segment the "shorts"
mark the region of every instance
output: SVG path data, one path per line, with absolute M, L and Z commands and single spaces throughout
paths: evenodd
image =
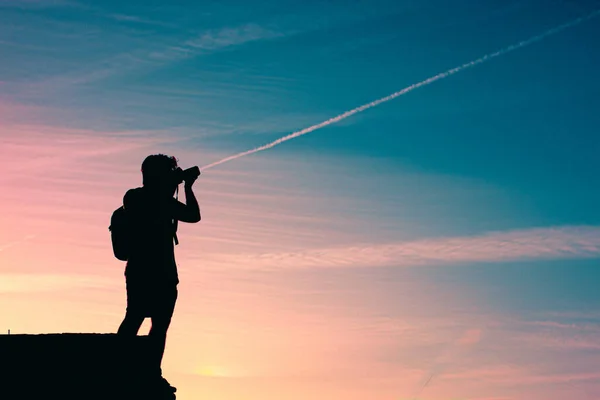
M 127 303 L 127 313 L 140 316 L 149 317 L 171 317 L 174 311 L 175 304 L 178 296 L 177 284 L 139 280 L 126 279 Z

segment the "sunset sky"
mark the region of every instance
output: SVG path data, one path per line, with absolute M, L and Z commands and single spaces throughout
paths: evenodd
M 180 224 L 176 255 L 181 283 L 163 365 L 164 375 L 178 389 L 177 400 L 595 400 L 600 398 L 600 101 L 600 14 L 562 31 L 273 148 L 207 169 L 194 185 L 203 216 L 199 224 Z M 0 333 L 116 332 L 125 311 L 124 263 L 113 257 L 108 228 L 110 217 L 128 189 L 141 186 L 140 164 L 149 153 L 175 154 L 183 168 L 208 165 L 236 153 L 252 149 L 594 12 L 600 5 L 597 0 L 268 0 L 172 1 L 0 0 Z

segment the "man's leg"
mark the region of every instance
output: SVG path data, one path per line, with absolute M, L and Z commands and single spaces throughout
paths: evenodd
M 156 354 L 155 365 L 162 376 L 161 364 L 166 344 L 167 331 L 170 325 L 178 293 L 176 285 L 162 290 L 157 301 L 157 305 L 156 309 L 151 319 L 153 323 L 148 336 L 152 337 L 155 344 Z
M 119 327 L 117 334 L 119 335 L 132 336 L 136 336 L 145 318 L 143 315 L 135 314 L 127 311 L 124 319 Z
M 127 279 L 126 283 L 127 303 L 126 315 L 119 328 L 117 333 L 120 335 L 132 336 L 136 336 L 145 318 L 142 312 L 142 306 L 144 299 L 144 287 L 139 283 L 132 282 L 131 280 Z

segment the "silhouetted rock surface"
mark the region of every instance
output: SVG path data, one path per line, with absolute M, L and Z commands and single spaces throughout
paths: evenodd
M 45 334 L 41 335 L 0 335 L 0 399 L 21 400 L 59 399 L 63 400 L 78 399 L 130 400 L 134 399 L 155 400 L 175 400 L 175 394 L 162 392 L 157 385 L 159 377 L 148 368 L 149 364 L 148 359 L 150 343 L 147 336 L 140 336 L 129 338 L 120 337 L 114 334 Z

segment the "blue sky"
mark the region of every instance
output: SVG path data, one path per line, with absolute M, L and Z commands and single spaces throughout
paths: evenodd
M 571 398 L 600 393 L 600 364 L 590 358 L 600 349 L 600 297 L 596 288 L 600 250 L 600 189 L 598 183 L 600 141 L 599 18 L 595 17 L 544 39 L 411 92 L 322 129 L 207 171 L 197 183 L 204 220 L 200 229 L 182 226 L 182 284 L 204 292 L 182 299 L 182 326 L 190 327 L 208 315 L 225 343 L 242 343 L 226 320 L 249 314 L 242 304 L 249 295 L 282 332 L 294 313 L 307 317 L 306 334 L 327 337 L 319 328 L 330 319 L 340 331 L 409 321 L 420 333 L 406 338 L 413 351 L 388 344 L 397 331 L 376 331 L 383 336 L 341 345 L 340 361 L 355 351 L 367 366 L 415 371 L 415 382 L 444 363 L 435 361 L 442 350 L 464 342 L 475 352 L 453 357 L 454 366 L 439 369 L 439 386 L 428 388 L 431 400 L 447 393 L 471 399 Z M 209 164 L 229 155 L 251 149 L 397 91 L 435 75 L 595 11 L 600 4 L 593 0 L 321 1 L 138 1 L 4 0 L 0 4 L 0 131 L 2 164 L 5 168 L 0 200 L 6 210 L 0 257 L 17 257 L 19 248 L 46 249 L 38 257 L 55 260 L 60 273 L 38 287 L 69 284 L 83 304 L 108 304 L 117 321 L 122 305 L 111 299 L 122 294 L 105 265 L 111 261 L 103 240 L 105 219 L 126 188 L 139 185 L 139 163 L 151 151 L 178 155 L 185 166 Z M 26 254 L 22 278 L 16 265 L 4 261 L 6 301 L 26 303 L 21 292 L 32 275 L 46 276 L 32 254 Z M 63 244 L 99 251 L 90 270 L 58 263 L 70 249 L 53 247 L 44 238 L 64 231 Z M 77 291 L 87 273 L 102 279 L 103 293 L 89 299 Z M 544 346 L 523 355 L 510 346 L 515 337 Z M 32 324 L 15 319 L 11 324 L 34 330 L 62 329 L 51 324 Z M 252 365 L 253 358 L 230 354 L 220 362 Z M 377 395 L 382 399 L 411 390 L 393 391 L 391 377 Z M 99 316 L 88 321 L 100 329 L 116 323 Z M 477 377 L 489 385 L 470 390 L 468 380 Z M 229 289 L 204 288 L 205 279 L 215 280 Z M 173 374 L 185 362 L 172 355 Z M 260 328 L 249 322 L 244 328 L 259 336 Z M 184 393 L 200 393 L 191 379 Z M 346 392 L 322 389 L 331 396 L 346 396 Z M 85 329 L 66 318 L 67 329 Z M 257 385 L 250 400 L 266 394 Z M 368 393 L 371 382 L 355 389 Z M 348 378 L 342 367 L 335 379 Z M 59 296 L 56 307 L 69 307 Z M 17 318 L 4 309 L 6 321 Z M 175 326 L 174 336 L 188 334 Z M 482 379 L 475 371 L 492 371 Z M 41 239 L 16 240 L 32 234 Z M 574 390 L 572 380 L 586 388 Z M 430 342 L 431 329 L 440 335 Z M 85 231 L 75 223 L 86 220 Z
M 352 2 L 305 3 L 289 2 L 249 7 L 242 2 L 196 6 L 184 3 L 170 6 L 149 3 L 35 1 L 7 3 L 2 12 L 3 94 L 26 104 L 58 109 L 57 123 L 90 129 L 176 129 L 187 140 L 227 152 L 240 151 L 383 96 L 442 71 L 550 28 L 591 8 L 584 2 L 483 2 L 474 7 L 473 2 Z M 598 190 L 589 184 L 597 169 L 596 159 L 598 118 L 595 114 L 598 84 L 592 77 L 600 57 L 594 50 L 595 24 L 590 22 L 454 77 L 419 90 L 343 123 L 277 148 L 278 154 L 293 155 L 368 156 L 424 171 L 480 179 L 524 194 L 535 202 L 541 216 L 532 224 L 597 223 Z M 583 206 L 571 207 L 565 193 L 572 193 Z

